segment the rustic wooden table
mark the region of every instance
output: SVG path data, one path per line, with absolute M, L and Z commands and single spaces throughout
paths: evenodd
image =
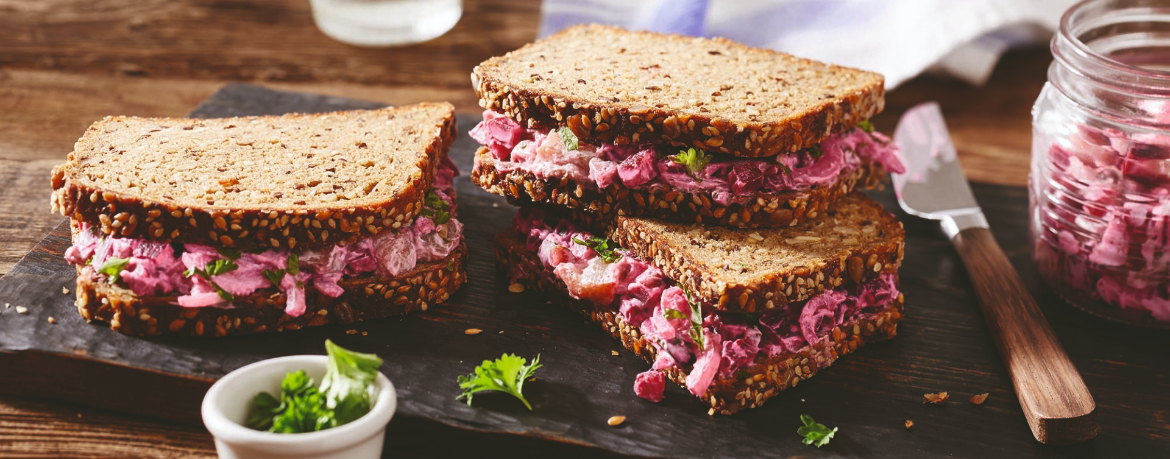
M 225 82 L 244 81 L 285 89 L 383 101 L 394 105 L 429 100 L 450 100 L 461 112 L 478 110 L 468 77 L 471 67 L 490 56 L 502 54 L 534 39 L 539 19 L 539 0 L 464 0 L 464 17 L 450 33 L 430 42 L 405 48 L 369 49 L 348 46 L 326 38 L 313 25 L 307 1 L 261 0 L 218 2 L 203 0 L 110 0 L 99 2 L 44 0 L 36 2 L 0 1 L 0 277 L 62 219 L 48 210 L 49 170 L 64 159 L 89 123 L 106 115 L 182 116 Z M 1008 52 L 985 87 L 974 88 L 962 83 L 926 77 L 915 79 L 888 94 L 886 111 L 875 121 L 879 128 L 890 133 L 901 113 L 912 105 L 932 99 L 941 103 L 969 178 L 976 181 L 1021 186 L 1026 184 L 1030 139 L 1030 108 L 1044 81 L 1051 57 L 1045 48 Z M 0 396 L 0 457 L 215 457 L 212 439 L 205 430 L 47 402 Z

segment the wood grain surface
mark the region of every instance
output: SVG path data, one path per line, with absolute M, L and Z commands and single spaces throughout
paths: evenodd
M 990 229 L 975 227 L 959 232 L 952 241 L 971 276 L 971 281 L 990 330 L 1009 374 L 1022 408 L 1036 439 L 1042 443 L 1054 445 L 1069 445 L 1092 439 L 1098 431 L 1095 403 L 1088 389 L 1032 295 L 997 243 Z
M 0 272 L 2 276 L 60 220 L 48 211 L 48 175 L 52 165 L 63 160 L 87 125 L 105 115 L 181 116 L 228 81 L 258 82 L 271 87 L 381 101 L 396 104 L 427 100 L 450 100 L 461 111 L 475 110 L 476 104 L 467 76 L 472 66 L 490 55 L 501 54 L 534 39 L 539 18 L 539 0 L 465 0 L 465 15 L 452 32 L 430 43 L 405 48 L 367 49 L 345 46 L 323 36 L 312 24 L 307 1 L 245 0 L 230 2 L 207 0 L 117 0 L 101 2 L 74 0 L 0 0 Z M 926 77 L 915 79 L 888 94 L 886 112 L 875 121 L 881 130 L 891 132 L 901 111 L 924 100 L 940 100 L 968 176 L 975 181 L 1019 185 L 1026 183 L 1030 134 L 1029 108 L 1044 81 L 1050 56 L 1045 48 L 1007 52 L 986 87 L 974 88 L 962 83 Z M 209 437 L 187 429 L 117 415 L 76 417 L 78 409 L 58 404 L 29 402 L 0 396 L 5 423 L 0 430 L 0 457 L 184 457 L 192 455 L 161 442 L 137 442 L 132 450 L 120 449 L 123 436 L 96 432 L 135 432 L 144 422 L 175 436 L 193 435 L 203 440 L 190 443 L 207 457 L 213 453 Z M 1170 415 L 1163 414 L 1145 421 L 1161 427 L 1144 429 L 1147 436 L 1165 431 Z M 41 424 L 44 419 L 71 420 Z

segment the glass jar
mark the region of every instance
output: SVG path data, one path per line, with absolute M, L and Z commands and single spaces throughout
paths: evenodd
M 1049 285 L 1068 302 L 1094 314 L 1127 323 L 1170 328 L 1170 5 L 1163 0 L 1091 0 L 1079 3 L 1066 12 L 1051 44 L 1054 60 L 1048 70 L 1048 79 L 1033 109 L 1033 139 L 1030 184 L 1030 233 L 1037 270 Z

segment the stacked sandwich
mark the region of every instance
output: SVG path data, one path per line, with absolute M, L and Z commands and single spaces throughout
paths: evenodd
M 477 184 L 522 206 L 509 230 L 496 237 L 497 257 L 516 281 L 560 299 L 595 322 L 653 366 L 632 382 L 639 397 L 661 401 L 666 378 L 674 381 L 711 406 L 710 413 L 727 414 L 760 404 L 869 342 L 893 337 L 903 312 L 897 274 L 903 255 L 904 231 L 894 216 L 853 188 L 878 185 L 889 171 L 902 172 L 895 147 L 867 122 L 885 104 L 881 75 L 811 61 L 718 39 L 704 39 L 646 33 L 601 26 L 579 26 L 482 63 L 471 75 L 485 113 L 470 135 L 481 143 L 472 177 Z
M 215 336 L 285 330 L 402 314 L 446 300 L 465 280 L 463 268 L 467 255 L 455 209 L 453 178 L 459 173 L 446 156 L 456 132 L 451 104 L 424 104 L 399 108 L 311 115 L 199 119 L 108 117 L 90 126 L 67 161 L 52 171 L 52 207 L 71 219 L 73 242 L 64 255 L 77 269 L 77 306 L 83 318 L 108 322 L 113 330 L 132 335 L 184 335 Z

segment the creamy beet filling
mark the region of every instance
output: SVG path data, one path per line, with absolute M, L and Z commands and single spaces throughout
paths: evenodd
M 687 373 L 686 388 L 697 397 L 704 394 L 716 376 L 730 377 L 756 360 L 795 352 L 826 337 L 832 329 L 854 319 L 874 314 L 899 296 L 895 275 L 886 273 L 875 279 L 831 290 L 804 301 L 772 309 L 757 315 L 716 312 L 700 305 L 701 320 L 693 320 L 693 309 L 685 291 L 659 269 L 595 236 L 566 220 L 550 227 L 540 210 L 522 208 L 513 221 L 513 229 L 526 238 L 526 249 L 537 254 L 544 267 L 565 283 L 571 296 L 591 302 L 595 307 L 616 310 L 624 321 L 641 332 L 643 336 L 657 351 L 657 359 L 651 370 L 638 376 L 634 388 L 637 395 L 652 401 L 660 401 L 665 384 L 662 369 L 679 368 Z
M 497 168 L 502 174 L 521 169 L 542 179 L 567 177 L 577 183 L 602 189 L 617 182 L 630 189 L 642 189 L 654 186 L 666 186 L 689 193 L 709 193 L 718 204 L 742 203 L 757 194 L 767 194 L 831 185 L 844 173 L 851 173 L 860 167 L 863 159 L 879 164 L 890 172 L 905 172 L 896 147 L 884 134 L 857 128 L 827 137 L 817 146 L 794 154 L 765 158 L 737 158 L 726 155 L 709 155 L 704 152 L 684 152 L 678 147 L 657 147 L 647 144 L 636 145 L 588 144 L 579 141 L 566 129 L 544 132 L 524 128 L 506 116 L 489 110 L 484 112 L 484 119 L 470 133 L 471 137 L 491 150 Z
M 410 226 L 394 231 L 387 231 L 348 245 L 297 251 L 270 249 L 258 252 L 240 251 L 197 244 L 165 243 L 133 238 L 103 237 L 96 229 L 84 224 L 65 253 L 67 261 L 114 284 L 124 286 L 139 296 L 177 296 L 176 303 L 184 307 L 231 307 L 231 301 L 236 297 L 274 289 L 286 294 L 286 313 L 297 318 L 306 311 L 305 290 L 310 287 L 329 297 L 338 297 L 345 292 L 338 282 L 342 277 L 373 273 L 380 276 L 395 277 L 414 269 L 418 263 L 442 260 L 457 248 L 462 238 L 462 225 L 455 217 L 453 179 L 459 171 L 445 159 L 436 173 L 434 188 L 427 194 L 423 211 Z

